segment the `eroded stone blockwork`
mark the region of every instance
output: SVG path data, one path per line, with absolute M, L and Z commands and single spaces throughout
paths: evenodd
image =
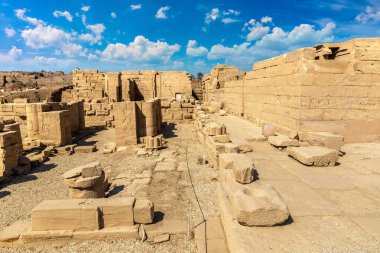
M 7 120 L 12 120 L 21 125 L 26 125 L 26 132 L 22 134 L 27 137 L 27 141 L 37 141 L 43 144 L 59 146 L 71 144 L 72 134 L 84 128 L 83 102 L 78 102 L 60 103 L 56 102 L 46 103 L 16 103 L 0 104 L 0 118 Z
M 164 115 L 168 120 L 175 121 L 190 119 L 187 108 L 191 108 L 185 103 L 189 103 L 186 98 L 190 98 L 192 94 L 191 81 L 191 77 L 187 72 L 179 71 L 134 71 L 112 72 L 101 72 L 94 70 L 77 70 L 73 72 L 73 79 L 74 89 L 62 92 L 62 101 L 71 101 L 84 100 L 85 116 L 86 126 L 105 126 L 109 127 L 114 126 L 115 116 L 113 110 L 113 103 L 127 101 L 146 101 L 157 98 L 168 101 L 170 107 L 171 100 L 175 99 L 180 102 L 179 108 L 184 104 L 184 110 L 178 109 L 183 112 L 173 115 L 171 110 L 165 110 L 164 114 L 168 113 L 168 116 Z M 192 101 L 193 106 L 195 101 Z
M 239 75 L 236 69 L 224 66 L 218 66 L 209 74 L 204 77 L 205 102 L 215 101 L 222 102 L 226 110 L 237 115 L 242 115 L 249 120 L 259 124 L 269 122 L 279 126 L 278 131 L 285 134 L 308 132 L 330 132 L 344 136 L 345 142 L 361 142 L 377 140 L 380 138 L 380 88 L 379 84 L 380 76 L 380 39 L 357 39 L 342 43 L 335 43 L 318 45 L 314 47 L 301 49 L 254 64 L 253 71 L 249 71 L 244 75 Z M 224 73 L 221 77 L 220 71 Z

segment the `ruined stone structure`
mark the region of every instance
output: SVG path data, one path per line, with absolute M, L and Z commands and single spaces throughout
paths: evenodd
M 179 100 L 186 97 L 191 97 L 192 93 L 191 82 L 191 77 L 187 72 L 165 71 L 134 71 L 112 72 L 101 72 L 94 70 L 77 70 L 73 72 L 73 82 L 74 88 L 63 92 L 62 97 L 62 101 L 71 101 L 84 100 L 86 126 L 114 126 L 114 120 L 113 103 L 125 101 L 147 101 L 156 98 L 171 100 L 175 98 Z M 184 116 L 180 116 L 174 117 L 169 110 L 165 110 L 165 118 L 173 120 L 183 120 Z M 171 116 L 166 116 L 166 111 Z M 187 115 L 187 108 L 184 114 Z
M 72 134 L 84 128 L 83 102 L 72 102 L 68 103 L 16 103 L 0 104 L 0 117 L 6 120 L 14 120 L 19 124 L 27 126 L 27 132 L 25 133 L 28 137 L 28 141 L 38 141 L 42 144 L 59 146 L 71 144 Z
M 249 72 L 244 76 L 233 67 L 218 66 L 208 75 L 204 77 L 205 92 L 204 97 L 205 102 L 214 101 L 222 102 L 226 110 L 256 123 L 262 124 L 268 122 L 278 125 L 281 133 L 290 134 L 308 132 L 330 132 L 344 136 L 345 142 L 361 142 L 379 140 L 380 136 L 380 119 L 379 114 L 380 88 L 379 84 L 380 72 L 378 65 L 380 48 L 380 39 L 357 39 L 342 43 L 334 43 L 318 45 L 314 47 L 301 49 L 270 59 L 254 64 L 254 70 Z
M 119 102 L 114 104 L 115 116 L 115 142 L 117 147 L 133 145 L 140 143 L 144 143 L 145 141 L 144 137 L 155 137 L 161 133 L 161 128 L 162 118 L 161 114 L 160 99 L 149 101 L 139 101 Z
M 18 123 L 10 122 L 5 122 L 6 124 L 4 126 L 4 122 L 0 122 L 0 152 L 1 156 L 0 171 L 0 178 L 9 176 L 13 174 L 13 170 L 18 166 L 18 158 L 21 154 L 23 150 L 22 141 L 20 133 L 20 127 Z

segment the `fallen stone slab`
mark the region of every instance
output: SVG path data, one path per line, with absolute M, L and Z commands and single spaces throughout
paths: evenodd
M 328 132 L 310 132 L 306 133 L 300 134 L 300 140 L 308 142 L 311 146 L 321 146 L 337 150 L 339 151 L 342 147 L 344 144 L 344 136 L 340 135 L 338 135 Z
M 170 240 L 170 235 L 168 234 L 164 234 L 160 235 L 156 235 L 153 240 L 152 243 L 156 244 L 157 243 L 162 243 Z
M 289 211 L 285 203 L 277 191 L 270 185 L 252 184 L 243 186 L 235 183 L 223 183 L 222 186 L 226 193 L 230 201 L 231 207 L 233 210 L 234 215 L 239 224 L 246 226 L 273 226 L 283 224 L 289 217 Z
M 76 149 L 74 149 L 76 153 L 89 153 L 96 152 L 96 150 L 97 150 L 95 145 L 89 145 L 87 146 L 78 146 L 74 148 Z
M 290 138 L 284 135 L 279 135 L 275 136 L 269 136 L 268 138 L 268 142 L 272 145 L 276 147 L 282 148 L 291 147 L 296 147 L 300 146 L 299 143 L 299 141 L 294 139 L 290 139 Z
M 3 229 L 0 233 L 0 242 L 12 242 L 18 240 L 21 234 L 28 230 L 30 227 L 30 221 L 26 220 L 19 220 L 17 221 L 11 225 Z
M 314 146 L 310 146 L 308 147 L 292 147 L 287 149 L 288 154 L 292 157 L 297 160 L 301 163 L 306 165 L 319 167 L 334 166 L 339 158 L 339 153 L 337 150 L 324 147 Z
M 239 152 L 237 153 L 245 153 L 252 152 L 253 150 L 251 145 L 249 144 L 242 144 L 238 146 Z

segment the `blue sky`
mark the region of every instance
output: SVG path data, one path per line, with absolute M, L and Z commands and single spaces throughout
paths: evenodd
M 223 63 L 237 66 L 243 70 L 252 70 L 252 63 L 303 47 L 311 46 L 323 42 L 337 42 L 359 37 L 380 37 L 380 1 L 370 0 L 300 0 L 296 1 L 282 0 L 221 0 L 215 1 L 179 0 L 60 0 L 55 1 L 37 0 L 0 0 L 0 70 L 62 70 L 67 72 L 77 67 L 84 69 L 98 69 L 102 71 L 114 71 L 144 69 L 173 70 L 185 70 L 195 74 L 200 71 L 206 73 L 216 64 Z

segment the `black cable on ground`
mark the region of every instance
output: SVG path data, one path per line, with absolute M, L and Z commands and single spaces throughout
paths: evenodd
M 194 226 L 194 228 L 195 228 L 204 223 L 204 232 L 205 248 L 205 252 L 207 253 L 207 225 L 204 213 L 200 204 L 200 202 L 196 193 L 192 178 L 191 176 L 190 169 L 188 161 L 188 147 L 189 141 L 190 139 L 188 138 L 186 146 L 186 161 L 189 178 L 194 195 L 196 200 L 203 219 L 200 223 Z

